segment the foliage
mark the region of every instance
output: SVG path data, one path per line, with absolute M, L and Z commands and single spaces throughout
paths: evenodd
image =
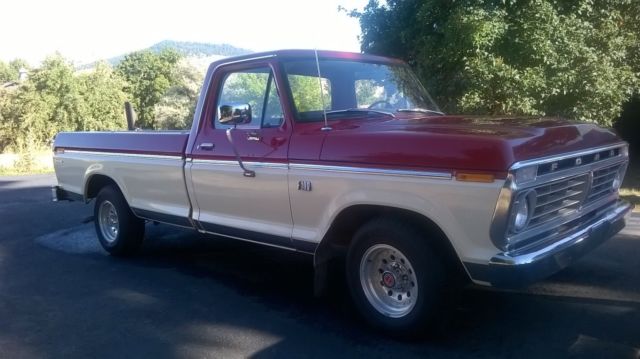
M 116 70 L 126 82 L 125 90 L 128 94 L 137 112 L 138 120 L 137 127 L 146 128 L 157 128 L 155 116 L 155 107 L 160 101 L 170 87 L 176 84 L 176 69 L 180 56 L 176 51 L 166 49 L 157 54 L 149 50 L 132 53 L 126 56 L 122 62 L 117 66 Z
M 157 129 L 174 130 L 181 130 L 190 128 L 193 118 L 204 74 L 183 59 L 177 65 L 175 76 L 175 84 L 169 88 L 155 108 Z
M 31 129 L 37 129 L 35 136 L 36 141 L 43 143 L 52 138 L 59 131 L 72 131 L 81 128 L 80 123 L 82 116 L 82 99 L 80 95 L 78 82 L 75 77 L 75 71 L 72 65 L 59 54 L 46 59 L 41 67 L 33 72 L 26 86 L 26 90 L 22 98 L 28 106 L 24 106 L 23 110 L 24 122 Z M 35 109 L 42 109 L 39 111 L 32 111 Z
M 22 59 L 15 59 L 7 63 L 0 61 L 0 85 L 7 82 L 13 81 L 17 81 L 19 78 L 19 74 L 20 70 L 24 68 L 24 69 L 28 70 L 30 67 L 26 61 Z
M 499 114 L 533 114 L 556 115 L 608 125 L 619 115 L 622 106 L 640 86 L 640 3 L 636 0 L 537 0 L 527 1 L 505 0 L 463 0 L 459 1 L 437 0 L 388 0 L 384 6 L 375 0 L 371 0 L 362 12 L 352 11 L 351 15 L 358 18 L 362 29 L 361 46 L 365 52 L 405 58 L 415 68 L 422 81 L 444 109 L 454 112 L 458 111 Z
M 27 80 L 19 83 L 17 87 L 0 91 L 0 152 L 8 148 L 19 153 L 28 153 L 31 149 L 46 146 L 59 131 L 125 129 L 126 125 L 123 114 L 123 104 L 125 97 L 123 90 L 124 83 L 107 64 L 98 66 L 94 72 L 77 75 L 72 65 L 58 54 L 45 59 L 40 68 L 33 70 Z
M 300 112 L 323 110 L 323 104 L 325 110 L 329 110 L 332 108 L 331 101 L 331 83 L 325 78 L 321 78 L 321 84 L 318 83 L 318 77 L 298 75 L 289 75 L 288 79 L 296 108 Z
M 123 114 L 123 105 L 127 96 L 123 90 L 125 85 L 124 80 L 118 76 L 108 64 L 103 62 L 98 64 L 92 72 L 80 74 L 77 79 L 79 86 L 80 95 L 83 99 L 82 116 L 82 120 L 78 125 L 83 131 L 102 130 L 121 130 L 127 128 L 126 120 Z
M 214 44 L 194 42 L 175 41 L 169 40 L 164 40 L 150 47 L 149 49 L 154 52 L 161 52 L 167 49 L 171 49 L 178 52 L 181 56 L 209 56 L 213 55 L 228 56 L 237 56 L 251 53 L 251 51 L 243 48 L 238 48 L 228 44 Z
M 172 50 L 185 57 L 233 56 L 243 55 L 251 53 L 253 51 L 246 49 L 238 48 L 228 44 L 211 44 L 207 43 L 191 42 L 164 40 L 153 45 L 146 50 L 148 50 L 154 53 L 159 53 L 166 50 Z M 114 66 L 116 66 L 123 61 L 126 55 L 119 55 L 108 59 L 105 61 Z M 89 63 L 78 67 L 79 70 L 90 69 L 95 67 L 96 63 Z

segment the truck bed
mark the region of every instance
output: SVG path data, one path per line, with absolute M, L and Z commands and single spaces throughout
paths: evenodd
M 82 196 L 87 199 L 94 197 L 101 181 L 113 181 L 121 190 L 132 210 L 141 217 L 184 226 L 191 226 L 188 220 L 191 208 L 185 185 L 184 168 L 184 152 L 189 135 L 186 131 L 147 132 L 138 131 L 134 132 L 82 132 L 58 134 L 54 142 L 55 159 L 54 164 L 59 185 L 62 189 Z

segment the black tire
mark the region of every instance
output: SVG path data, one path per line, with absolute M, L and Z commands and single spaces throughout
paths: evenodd
M 346 277 L 355 304 L 362 317 L 372 325 L 394 336 L 408 338 L 421 336 L 425 331 L 434 332 L 441 325 L 442 303 L 445 296 L 445 288 L 446 276 L 444 263 L 429 244 L 429 234 L 421 232 L 416 228 L 397 219 L 377 218 L 364 225 L 355 235 L 348 252 L 346 262 Z M 378 303 L 378 308 L 388 309 L 382 302 L 387 301 L 394 303 L 396 299 L 401 299 L 413 304 L 397 304 L 407 313 L 399 313 L 390 311 L 385 314 L 377 308 L 374 302 Z M 361 268 L 373 268 L 373 271 L 363 271 L 373 275 L 361 275 Z M 389 298 L 379 295 L 378 291 L 389 293 Z M 379 256 L 371 257 L 376 251 L 380 251 Z M 387 286 L 390 282 L 394 283 L 394 287 Z M 372 278 L 361 281 L 361 277 Z M 376 274 L 380 274 L 379 283 Z M 388 276 L 392 273 L 393 281 Z M 368 259 L 362 259 L 366 255 Z
M 113 256 L 129 256 L 137 253 L 144 239 L 145 221 L 135 216 L 128 205 L 124 197 L 117 187 L 109 185 L 101 189 L 96 198 L 94 210 L 94 221 L 96 233 L 103 248 Z M 114 231 L 110 230 L 110 224 L 118 228 Z M 110 221 L 114 218 L 117 222 L 117 225 Z M 100 215 L 109 217 L 106 219 Z

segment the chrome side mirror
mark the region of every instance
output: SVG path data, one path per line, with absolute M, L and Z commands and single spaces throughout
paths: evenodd
M 252 119 L 252 115 L 251 106 L 248 104 L 228 104 L 219 106 L 219 112 L 220 116 L 219 123 L 226 125 L 239 125 L 246 124 L 250 123 Z

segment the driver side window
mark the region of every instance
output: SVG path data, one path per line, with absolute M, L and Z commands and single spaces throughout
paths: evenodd
M 267 67 L 259 68 L 229 73 L 223 79 L 217 103 L 217 108 L 215 122 L 215 128 L 224 129 L 231 127 L 231 125 L 221 123 L 220 107 L 226 105 L 233 105 L 248 104 L 251 108 L 252 117 L 249 123 L 239 126 L 242 127 L 257 128 L 262 127 L 277 127 L 282 123 L 283 119 L 282 110 L 277 91 L 271 70 Z

